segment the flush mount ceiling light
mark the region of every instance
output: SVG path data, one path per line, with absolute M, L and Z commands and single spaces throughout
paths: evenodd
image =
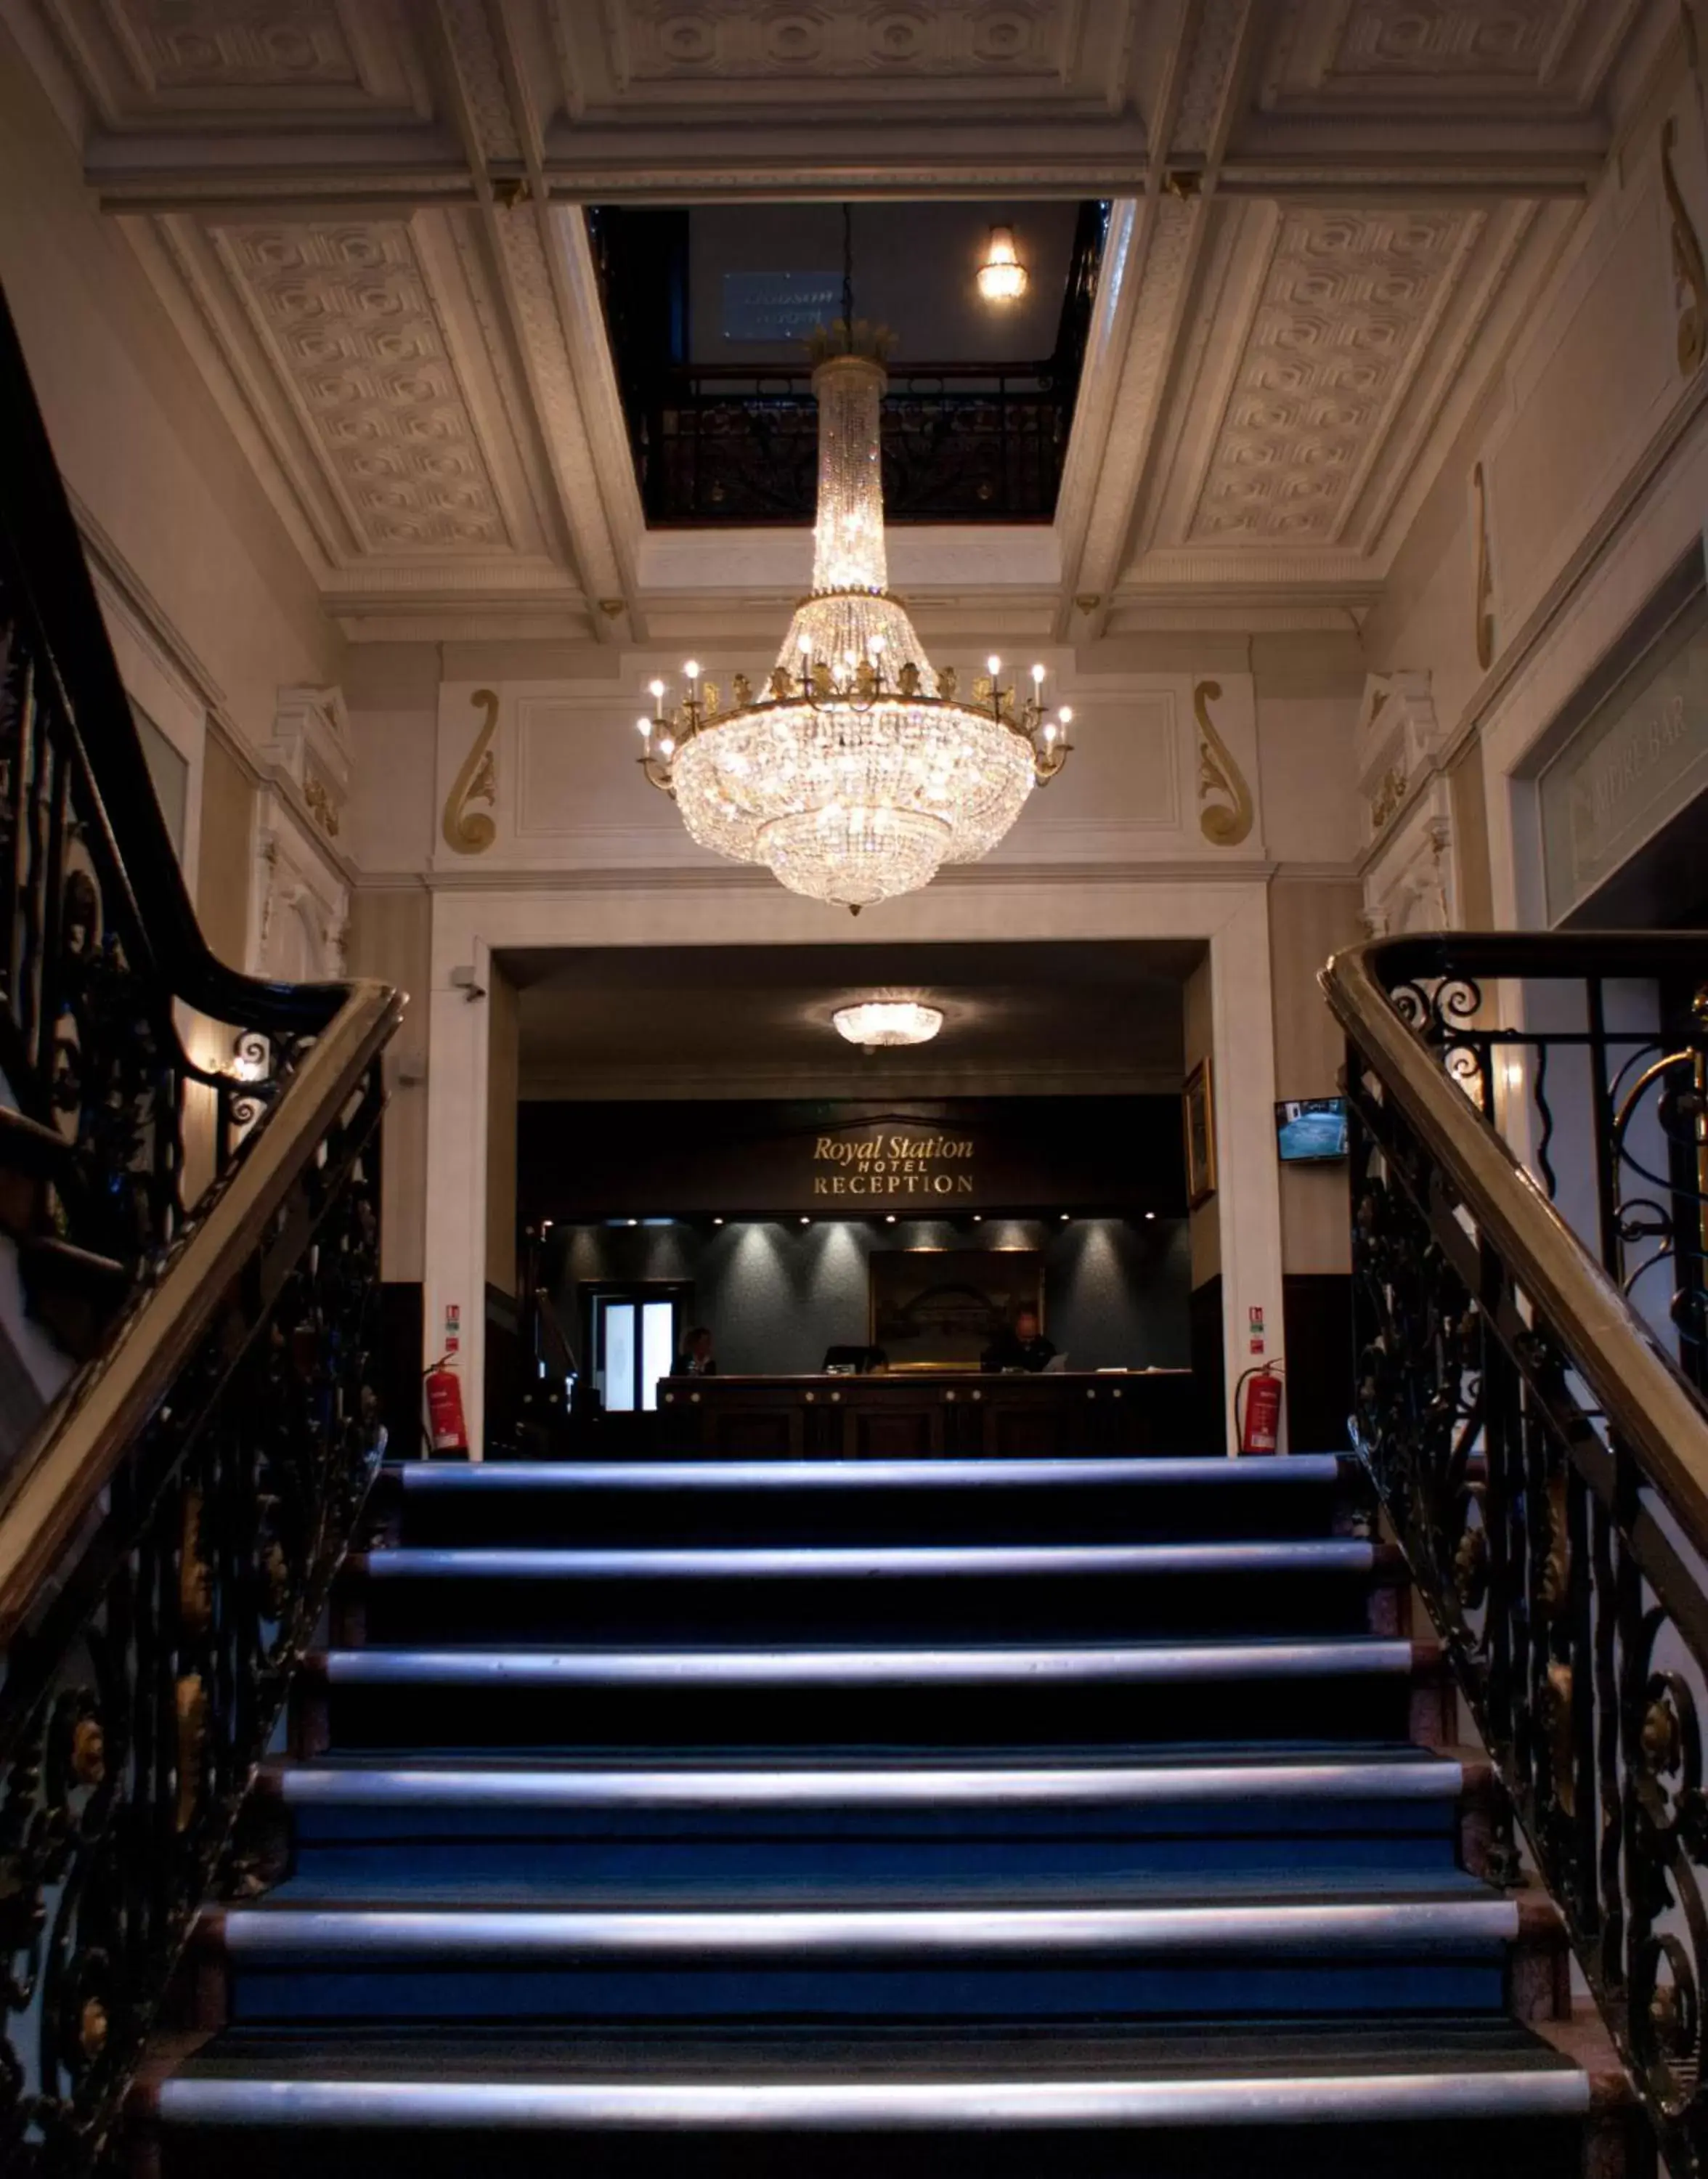
M 981 859 L 1006 835 L 1034 786 L 1054 777 L 1067 755 L 1068 709 L 1048 715 L 1042 665 L 1033 665 L 1026 692 L 1002 686 L 1000 658 L 992 656 L 968 702 L 959 700 L 955 671 L 933 669 L 902 602 L 889 590 L 882 491 L 880 421 L 888 335 L 852 317 L 851 277 L 846 254 L 842 318 L 815 338 L 813 389 L 818 405 L 818 488 L 812 592 L 799 605 L 762 694 L 744 673 L 733 675 L 729 708 L 696 661 L 684 666 L 685 696 L 667 707 L 665 682 L 652 682 L 653 714 L 638 720 L 645 777 L 674 799 L 688 832 L 701 846 L 767 868 L 790 891 L 852 909 L 927 886 L 944 864 Z
M 1019 260 L 1012 228 L 998 224 L 990 228 L 985 261 L 977 269 L 977 283 L 981 294 L 987 302 L 1005 305 L 1022 298 L 1030 282 L 1027 271 Z
M 831 1016 L 835 1028 L 848 1041 L 870 1049 L 922 1045 L 937 1036 L 944 1018 L 940 1009 L 913 1001 L 868 1001 L 837 1008 Z

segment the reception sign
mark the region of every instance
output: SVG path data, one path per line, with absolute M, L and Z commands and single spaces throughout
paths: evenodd
M 523 1102 L 518 1115 L 518 1200 L 524 1224 L 622 1218 L 814 1215 L 830 1217 L 921 1216 L 1070 1211 L 1180 1216 L 1185 1205 L 1177 1100 L 1153 1096 L 927 1100 L 906 1105 L 779 1101 Z

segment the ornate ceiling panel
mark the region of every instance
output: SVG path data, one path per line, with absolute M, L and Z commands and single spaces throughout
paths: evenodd
M 1585 111 L 1599 94 L 1610 58 L 1637 8 L 1619 0 L 1290 0 L 1261 102 L 1266 107 L 1306 111 L 1403 112 L 1421 107 L 1467 116 L 1493 108 L 1519 115 Z
M 1130 31 L 1125 0 L 550 0 L 552 20 L 565 69 L 568 110 L 580 116 L 734 96 L 744 105 L 857 98 L 881 83 L 902 96 L 962 102 L 1020 94 L 1034 102 L 1107 101 L 1119 93 Z
M 866 0 L 818 0 L 818 4 L 752 7 L 739 0 L 706 0 L 684 6 L 680 0 L 607 0 L 605 13 L 621 87 L 671 80 L 760 79 L 795 83 L 843 76 L 1063 75 L 1077 12 L 1061 0 L 942 0 L 930 7 L 866 3 Z
M 514 546 L 406 225 L 399 222 L 237 227 L 219 233 L 220 251 L 304 419 L 361 541 L 373 552 L 507 548 Z
M 677 606 L 655 587 L 579 208 L 585 202 L 824 196 L 1111 196 L 1122 200 L 1093 326 L 1054 535 L 1056 634 L 1083 641 L 1134 598 L 1365 601 L 1378 585 L 1423 491 L 1607 162 L 1677 0 L 6 0 L 105 206 L 130 217 L 141 257 L 347 625 L 379 600 L 369 631 L 443 630 L 447 598 L 479 598 L 492 625 L 628 640 Z M 704 540 L 703 610 L 715 617 L 742 590 L 743 557 Z M 1045 612 L 1034 569 L 1025 610 Z
M 1194 541 L 1238 539 L 1320 544 L 1338 541 L 1359 477 L 1407 381 L 1460 263 L 1474 215 L 1464 211 L 1364 213 L 1315 210 L 1289 213 L 1280 222 L 1263 286 L 1188 532 Z
M 306 114 L 419 123 L 431 113 L 427 74 L 419 48 L 419 13 L 413 24 L 396 0 L 41 0 L 42 10 L 94 105 L 109 127 L 129 129 L 153 121 L 230 120 L 241 113 L 254 123 L 300 121 Z

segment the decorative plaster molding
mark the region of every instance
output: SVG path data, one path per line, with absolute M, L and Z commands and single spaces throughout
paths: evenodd
M 1700 367 L 1708 349 L 1708 264 L 1675 174 L 1672 156 L 1677 136 L 1675 118 L 1668 114 L 1659 139 L 1661 182 L 1668 209 L 1672 264 L 1678 310 L 1676 350 L 1679 373 L 1689 378 Z
M 1381 843 L 1364 876 L 1362 921 L 1371 937 L 1456 928 L 1459 921 L 1459 886 L 1448 780 L 1438 773 L 1404 818 Z
M 216 247 L 305 425 L 358 537 L 373 553 L 436 548 L 514 549 L 511 535 L 405 222 L 345 222 L 222 227 L 214 235 Z
M 1211 462 L 1188 530 L 1193 540 L 1242 537 L 1322 544 L 1335 542 L 1371 450 L 1388 422 L 1460 266 L 1475 214 L 1458 210 L 1364 212 L 1327 207 L 1284 214 Z
M 290 780 L 312 815 L 329 837 L 337 839 L 350 788 L 351 760 L 348 716 L 340 689 L 297 686 L 280 689 L 271 738 L 261 749 L 261 757 Z

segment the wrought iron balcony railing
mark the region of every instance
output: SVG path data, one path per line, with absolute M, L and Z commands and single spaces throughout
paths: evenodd
M 385 1439 L 377 1405 L 380 1056 L 401 1011 L 397 994 L 379 985 L 267 985 L 234 973 L 207 950 L 178 870 L 9 317 L 0 307 L 0 1248 L 15 1251 L 30 1310 L 79 1363 L 0 1475 L 0 2166 L 26 2179 L 91 2172 L 106 2154 L 141 2046 L 192 1920 L 216 1874 L 244 1882 L 230 1837 L 253 1767 L 265 1748 Z M 191 1057 L 191 1040 L 230 1057 L 212 1065 Z
M 1348 1037 L 1346 1085 L 1354 1119 L 1353 1240 L 1359 1358 L 1355 1435 L 1541 1873 L 1565 1916 L 1582 1968 L 1644 2097 L 1674 2179 L 1708 2170 L 1708 2102 L 1703 2065 L 1708 1988 L 1708 1825 L 1700 1728 L 1708 1693 L 1708 1408 L 1703 1402 L 1704 1241 L 1708 1208 L 1707 935 L 1563 936 L 1522 934 L 1404 938 L 1355 948 L 1329 963 L 1323 985 Z

